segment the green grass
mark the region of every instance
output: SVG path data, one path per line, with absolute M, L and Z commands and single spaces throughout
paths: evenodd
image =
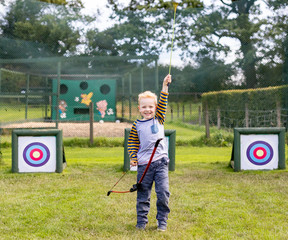
M 4 106 L 0 106 L 0 122 L 5 123 L 13 122 L 18 121 L 24 121 L 26 113 L 25 104 L 20 103 L 16 104 L 17 103 L 13 104 L 7 104 Z M 45 107 L 43 106 L 36 106 L 32 107 L 30 105 L 27 109 L 27 119 L 43 119 L 45 116 Z M 50 113 L 50 106 L 48 109 L 48 116 Z
M 42 119 L 46 117 L 45 112 L 45 105 L 33 105 L 30 102 L 27 109 L 24 103 L 18 102 L 13 103 L 4 103 L 0 105 L 0 123 L 6 123 L 18 121 L 25 121 L 26 110 L 27 112 L 27 119 Z M 199 116 L 198 109 L 201 104 L 199 103 L 195 104 L 185 103 L 180 103 L 170 102 L 168 108 L 166 117 L 167 121 L 182 121 L 183 117 L 185 122 L 191 122 L 198 123 L 198 118 Z M 137 102 L 132 102 L 131 111 L 131 120 L 133 120 L 140 117 L 139 112 L 137 105 Z M 130 117 L 129 102 L 125 100 L 124 105 L 124 118 L 129 119 Z M 122 118 L 122 102 L 116 102 L 117 114 L 117 118 Z M 48 106 L 46 111 L 48 116 L 51 116 L 51 106 Z M 171 107 L 173 110 L 173 117 L 171 114 Z M 183 104 L 184 106 L 184 118 L 183 115 Z
M 216 148 L 208 147 L 176 147 L 176 171 L 169 173 L 171 194 L 170 205 L 171 211 L 168 222 L 168 230 L 162 233 L 156 232 L 156 195 L 152 192 L 148 226 L 144 232 L 140 232 L 135 229 L 136 217 L 136 193 L 106 195 L 107 191 L 112 187 L 122 174 L 121 170 L 123 163 L 123 147 L 105 148 L 92 148 L 66 147 L 65 150 L 68 166 L 62 173 L 23 174 L 11 173 L 11 148 L 2 148 L 3 158 L 0 164 L 0 225 L 1 239 L 174 239 L 287 239 L 288 179 L 287 170 L 263 171 L 248 171 L 235 173 L 228 165 L 231 154 L 231 147 Z M 136 173 L 132 172 L 127 174 L 123 180 L 114 188 L 120 190 L 127 190 L 135 183 Z
M 165 124 L 165 129 L 172 129 L 176 130 L 176 137 L 177 139 L 186 140 L 188 139 L 189 140 L 200 138 L 204 133 L 205 135 L 205 126 L 203 126 L 187 124 L 179 122 L 175 123 L 169 122 L 167 121 Z

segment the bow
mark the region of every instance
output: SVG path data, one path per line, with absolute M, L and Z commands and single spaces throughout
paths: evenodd
M 130 190 L 126 191 L 114 191 L 112 190 L 126 174 L 128 172 L 125 172 L 122 176 L 114 185 L 107 193 L 107 197 L 108 196 L 113 192 L 114 193 L 126 193 L 133 192 L 138 190 L 149 168 L 152 162 L 154 155 L 159 144 L 162 139 L 163 138 L 161 138 L 156 141 L 156 142 L 153 150 L 148 163 L 139 181 L 130 188 Z

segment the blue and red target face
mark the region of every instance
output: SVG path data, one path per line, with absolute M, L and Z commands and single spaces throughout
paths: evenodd
M 19 172 L 56 172 L 56 137 L 54 136 L 32 137 L 34 136 L 18 136 L 18 168 Z
M 23 152 L 23 158 L 25 162 L 29 165 L 33 167 L 39 167 L 43 166 L 49 161 L 50 157 L 50 152 L 46 145 L 43 144 L 39 142 L 33 142 L 26 146 Z
M 254 164 L 259 166 L 268 164 L 272 159 L 273 157 L 273 149 L 270 144 L 264 141 L 255 141 L 248 146 L 246 154 L 249 161 Z
M 244 134 L 240 136 L 241 147 L 240 145 L 241 165 L 241 170 L 256 170 L 265 169 L 270 170 L 278 168 L 279 155 L 278 146 L 279 142 L 277 134 L 252 134 L 246 135 Z

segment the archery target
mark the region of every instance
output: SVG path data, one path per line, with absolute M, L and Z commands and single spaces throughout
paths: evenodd
M 56 137 L 54 136 L 36 137 L 24 136 L 18 138 L 18 162 L 19 172 L 56 172 Z
M 278 168 L 278 148 L 279 142 L 277 134 L 261 135 L 254 135 L 240 135 L 241 147 L 241 169 L 246 170 L 268 169 L 270 170 Z

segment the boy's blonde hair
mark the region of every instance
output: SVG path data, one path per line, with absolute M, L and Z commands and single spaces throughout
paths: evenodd
M 152 91 L 146 91 L 144 92 L 139 94 L 138 97 L 138 104 L 140 104 L 140 100 L 144 98 L 153 98 L 156 106 L 157 104 L 157 96 L 156 94 L 151 92 Z

